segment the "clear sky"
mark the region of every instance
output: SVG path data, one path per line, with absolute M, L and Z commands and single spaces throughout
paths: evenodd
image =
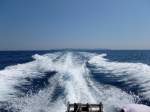
M 0 0 L 0 50 L 24 50 L 41 49 L 68 48 L 99 48 L 122 49 L 150 49 L 150 0 Z

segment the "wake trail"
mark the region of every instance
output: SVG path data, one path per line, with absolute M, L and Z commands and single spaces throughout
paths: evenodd
M 0 77 L 2 77 L 1 75 L 6 76 L 6 78 L 2 78 L 5 82 L 1 83 L 4 84 L 6 88 L 0 88 L 0 89 L 3 93 L 4 94 L 0 94 L 0 99 L 1 101 L 5 100 L 10 102 L 12 107 L 10 107 L 23 112 L 63 112 L 66 110 L 66 106 L 68 101 L 71 103 L 79 103 L 77 102 L 84 103 L 97 103 L 101 102 L 104 104 L 104 108 L 107 112 L 112 111 L 114 107 L 118 107 L 122 106 L 126 104 L 135 102 L 135 97 L 123 91 L 116 87 L 109 85 L 104 85 L 96 82 L 91 76 L 90 68 L 88 68 L 86 64 L 87 64 L 88 59 L 86 57 L 86 53 L 67 52 L 63 53 L 55 53 L 43 55 L 35 55 L 33 56 L 35 60 L 31 62 L 20 65 L 17 65 L 6 68 L 0 72 Z M 18 92 L 14 88 L 15 85 L 19 85 L 23 83 L 29 83 L 23 78 L 29 77 L 33 78 L 34 77 L 41 77 L 45 74 L 43 73 L 48 71 L 56 71 L 56 74 L 49 79 L 49 85 L 45 88 L 40 90 L 38 93 L 34 94 L 25 95 L 25 96 L 20 98 L 15 96 L 15 92 Z M 62 89 L 57 94 L 58 89 Z M 14 97 L 13 97 L 9 94 L 13 94 Z M 6 96 L 10 96 L 6 99 L 5 98 Z M 94 56 L 95 54 L 90 55 L 89 53 L 90 56 Z M 12 74 L 14 69 L 14 74 Z M 9 81 L 10 78 L 10 83 Z
M 90 57 L 89 61 L 88 62 L 92 65 L 96 66 L 96 70 L 98 73 L 98 71 L 102 73 L 109 73 L 114 77 L 122 77 L 119 80 L 124 82 L 132 86 L 136 85 L 140 86 L 140 91 L 139 95 L 141 95 L 148 99 L 150 99 L 150 95 L 149 97 L 150 91 L 150 66 L 146 64 L 141 63 L 137 63 L 121 62 L 114 62 L 109 60 L 105 58 L 106 54 L 99 54 L 101 55 L 95 54 L 95 56 Z
M 25 79 L 30 78 L 34 78 L 41 77 L 45 75 L 44 72 L 50 71 L 52 69 L 50 68 L 49 68 L 45 65 L 51 65 L 52 61 L 53 60 L 60 55 L 60 53 L 56 53 L 56 54 L 45 55 L 42 57 L 38 57 L 38 55 L 34 55 L 33 58 L 35 59 L 34 61 L 23 64 L 13 65 L 15 66 L 9 66 L 5 68 L 6 69 L 0 71 L 0 101 L 7 101 L 8 99 L 12 97 L 16 97 L 15 95 L 19 93 L 20 93 L 20 91 L 14 88 L 18 85 L 29 84 L 31 83 L 27 80 Z

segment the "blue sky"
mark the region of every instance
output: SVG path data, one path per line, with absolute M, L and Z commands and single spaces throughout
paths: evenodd
M 122 49 L 150 49 L 150 0 L 0 0 L 0 50 L 34 50 L 32 49 L 40 50 L 60 48 L 99 48 Z

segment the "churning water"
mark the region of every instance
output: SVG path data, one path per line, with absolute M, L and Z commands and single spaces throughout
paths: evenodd
M 104 108 L 106 112 L 115 111 L 115 109 L 131 103 L 141 103 L 149 105 L 150 97 L 150 64 L 149 66 L 150 58 L 150 52 L 148 51 L 95 51 L 69 51 L 37 52 L 28 52 L 0 52 L 0 62 L 1 66 L 0 75 L 0 110 L 4 112 L 65 112 L 66 108 L 67 102 L 74 103 L 74 102 L 89 103 L 97 103 L 101 102 L 104 104 Z M 30 58 L 32 54 L 32 59 Z

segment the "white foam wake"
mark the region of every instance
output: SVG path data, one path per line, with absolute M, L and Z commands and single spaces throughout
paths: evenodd
M 5 86 L 0 88 L 1 93 L 0 94 L 0 101 L 2 101 L 7 100 L 11 102 L 13 107 L 20 110 L 22 112 L 64 112 L 66 109 L 66 105 L 68 101 L 72 103 L 76 102 L 87 103 L 99 103 L 101 100 L 104 104 L 104 105 L 106 112 L 112 111 L 113 107 L 118 107 L 122 105 L 130 103 L 135 102 L 134 96 L 130 95 L 123 91 L 115 87 L 108 85 L 103 85 L 99 83 L 96 83 L 91 77 L 90 69 L 86 67 L 86 59 L 80 59 L 80 56 L 74 53 L 70 52 L 64 54 L 62 53 L 58 53 L 42 55 L 35 55 L 33 56 L 35 60 L 31 62 L 24 64 L 8 67 L 0 72 L 0 80 L 4 81 L 0 84 Z M 24 83 L 30 83 L 25 80 L 26 77 L 40 77 L 44 76 L 44 72 L 48 72 L 46 71 L 55 71 L 57 72 L 54 76 L 49 79 L 49 86 L 41 90 L 36 94 L 31 95 L 20 98 L 16 97 L 15 96 L 16 89 L 14 89 L 14 86 Z M 62 90 L 60 93 L 55 93 L 59 86 Z M 53 99 L 56 94 L 58 94 L 58 96 L 54 101 Z M 14 98 L 9 94 L 13 94 Z M 83 58 L 84 57 L 86 56 L 82 54 Z
M 106 54 L 102 54 L 100 55 L 96 55 L 89 60 L 90 65 L 91 64 L 93 64 L 98 68 L 96 69 L 100 72 L 108 73 L 112 73 L 110 74 L 114 77 L 125 76 L 120 79 L 120 80 L 130 84 L 132 85 L 137 84 L 143 89 L 140 90 L 142 94 L 143 95 L 147 98 L 150 98 L 150 66 L 146 64 L 140 63 L 136 63 L 120 62 L 113 62 L 103 57 L 107 56 L 106 55 Z
M 52 60 L 53 60 L 61 54 L 57 53 L 56 54 L 46 55 L 39 57 L 38 55 L 34 55 L 33 58 L 35 59 L 34 61 L 23 64 L 13 65 L 15 66 L 9 66 L 5 68 L 6 69 L 0 71 L 0 101 L 7 101 L 9 98 L 14 97 L 15 97 L 16 94 L 20 92 L 15 89 L 15 86 L 23 84 L 27 84 L 31 83 L 27 81 L 26 78 L 35 78 L 44 76 L 44 72 L 49 71 L 52 69 L 48 67 L 50 66 L 44 66 L 50 64 L 51 66 Z

